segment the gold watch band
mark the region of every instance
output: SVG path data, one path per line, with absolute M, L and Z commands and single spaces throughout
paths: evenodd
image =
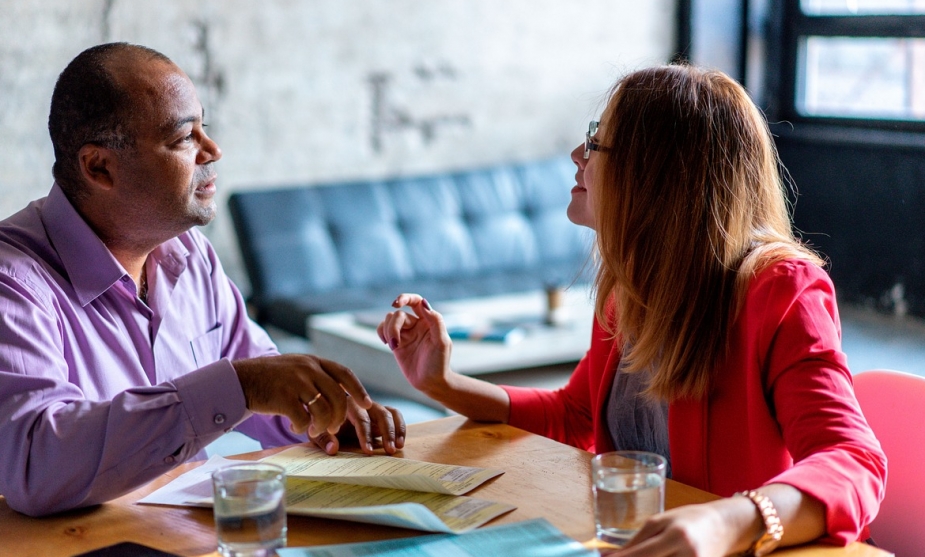
M 773 502 L 766 495 L 754 490 L 738 492 L 737 494 L 748 498 L 754 503 L 765 525 L 765 531 L 744 554 L 746 556 L 763 557 L 778 547 L 783 535 L 783 526 Z

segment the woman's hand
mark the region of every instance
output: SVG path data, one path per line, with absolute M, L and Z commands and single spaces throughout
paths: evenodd
M 764 523 L 754 503 L 747 497 L 733 496 L 702 504 L 678 507 L 651 517 L 624 548 L 613 553 L 614 557 L 666 557 L 670 556 L 699 557 L 719 557 L 744 551 L 749 548 L 765 529 Z M 825 533 L 825 507 L 820 501 L 792 486 L 778 483 L 764 485 L 757 489 L 772 500 L 783 525 L 782 546 L 801 544 L 817 539 Z
M 510 401 L 506 391 L 494 384 L 454 372 L 449 368 L 452 345 L 442 315 L 431 308 L 427 301 L 419 295 L 406 293 L 398 296 L 392 305 L 399 310 L 387 314 L 377 329 L 380 339 L 391 348 L 401 370 L 411 385 L 444 406 L 458 413 L 478 421 L 507 422 L 510 411 Z M 404 307 L 412 308 L 413 314 L 400 310 Z
M 610 554 L 616 557 L 721 557 L 734 552 L 738 534 L 729 524 L 725 513 L 713 503 L 682 506 L 651 517 L 631 540 L 622 549 Z
M 431 394 L 446 387 L 452 344 L 441 315 L 430 307 L 426 300 L 417 294 L 404 293 L 399 295 L 391 305 L 399 310 L 388 314 L 376 329 L 380 339 L 392 349 L 398 364 L 410 384 L 426 394 Z M 415 314 L 401 310 L 402 307 L 409 307 Z
M 359 442 L 359 446 L 365 454 L 372 454 L 374 450 L 374 439 L 381 437 L 382 447 L 387 454 L 391 455 L 404 446 L 406 434 L 406 425 L 400 410 L 374 402 L 369 409 L 364 409 L 355 402 L 351 396 L 347 398 L 347 420 L 350 424 L 345 423 L 337 434 L 333 434 L 323 431 L 318 436 L 310 437 L 310 441 L 330 455 L 335 455 L 339 451 L 340 439 L 347 438 L 356 438 Z

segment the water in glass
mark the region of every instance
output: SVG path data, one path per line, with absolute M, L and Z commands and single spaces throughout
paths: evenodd
M 256 479 L 251 481 L 238 481 L 215 486 L 214 511 L 219 553 L 225 557 L 268 557 L 276 555 L 276 549 L 286 546 L 287 532 L 285 502 L 285 481 L 270 481 L 266 479 Z
M 596 478 L 593 487 L 595 502 L 595 519 L 598 538 L 607 542 L 622 545 L 636 533 L 648 517 L 661 512 L 664 506 L 664 478 L 658 473 L 634 473 L 613 475 Z

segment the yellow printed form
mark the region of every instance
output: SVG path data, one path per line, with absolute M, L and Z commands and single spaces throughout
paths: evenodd
M 430 463 L 385 456 L 370 456 L 351 453 L 340 453 L 334 456 L 327 455 L 323 451 L 305 446 L 296 446 L 263 460 L 286 468 L 287 476 L 323 481 L 455 495 L 462 495 L 474 489 L 490 479 L 504 473 L 500 470 Z
M 313 481 L 296 478 L 287 478 L 287 513 L 301 515 L 366 522 L 435 532 L 462 533 L 478 527 L 498 516 L 517 508 L 513 506 L 470 497 Z
M 497 470 L 429 463 L 392 457 L 359 455 L 350 453 L 341 453 L 333 457 L 306 445 L 288 449 L 264 460 L 285 467 L 287 474 L 287 513 L 365 522 L 436 532 L 459 533 L 471 530 L 517 507 L 460 495 L 503 473 Z

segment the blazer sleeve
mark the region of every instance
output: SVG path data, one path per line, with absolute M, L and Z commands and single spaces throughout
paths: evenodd
M 510 396 L 511 406 L 509 424 L 520 428 L 581 449 L 593 451 L 594 447 L 593 431 L 591 419 L 590 402 L 587 392 L 587 379 L 588 359 L 587 354 L 579 363 L 566 386 L 557 390 L 553 390 L 508 386 L 501 386 Z
M 856 399 L 846 356 L 841 352 L 840 329 L 833 285 L 825 271 L 811 264 L 797 264 L 782 272 L 794 273 L 795 280 L 774 280 L 766 283 L 765 300 L 777 307 L 779 320 L 763 331 L 763 341 L 768 343 L 767 391 L 787 448 L 794 460 L 794 466 L 769 481 L 792 485 L 825 504 L 827 534 L 823 541 L 844 545 L 855 540 L 876 515 L 885 492 L 886 458 Z
M 585 450 L 594 452 L 598 448 L 595 443 L 600 440 L 601 421 L 594 418 L 601 411 L 602 395 L 602 385 L 610 385 L 615 367 L 610 365 L 619 355 L 615 341 L 596 319 L 592 328 L 590 348 L 578 364 L 564 388 L 556 390 L 503 386 L 510 398 L 511 404 L 509 424 Z

